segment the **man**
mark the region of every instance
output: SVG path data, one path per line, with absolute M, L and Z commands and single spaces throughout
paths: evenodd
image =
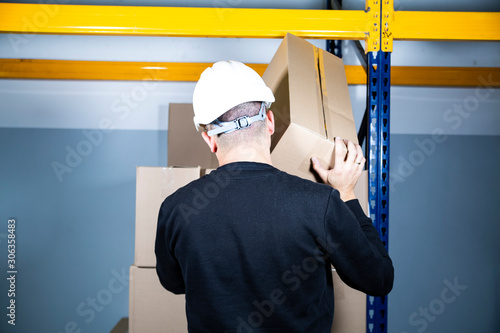
M 343 281 L 352 287 L 375 296 L 387 295 L 393 287 L 392 262 L 369 218 L 362 211 L 353 190 L 365 163 L 361 147 L 350 142 L 335 139 L 336 162 L 333 170 L 326 170 L 313 158 L 313 167 L 326 184 L 319 184 L 287 174 L 273 167 L 270 152 L 271 136 L 274 132 L 274 118 L 269 106 L 274 100 L 273 94 L 256 72 L 238 61 L 217 62 L 202 73 L 194 91 L 193 102 L 195 124 L 205 130 L 202 135 L 212 152 L 216 154 L 220 165 L 218 169 L 178 190 L 163 202 L 159 215 L 156 244 L 157 272 L 162 285 L 171 292 L 186 295 L 186 310 L 189 332 L 302 332 L 323 333 L 330 332 L 333 317 L 334 303 L 331 269 L 332 263 Z

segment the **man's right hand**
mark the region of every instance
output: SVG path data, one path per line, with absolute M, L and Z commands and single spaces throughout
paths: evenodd
M 312 158 L 313 167 L 325 184 L 331 185 L 340 192 L 340 196 L 343 201 L 348 201 L 356 198 L 354 194 L 354 188 L 363 170 L 366 160 L 360 145 L 355 144 L 351 141 L 341 139 L 337 137 L 335 140 L 335 161 L 333 169 L 327 170 L 321 166 L 316 157 Z

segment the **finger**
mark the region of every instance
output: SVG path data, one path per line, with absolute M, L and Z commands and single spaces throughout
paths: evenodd
M 340 165 L 344 164 L 344 162 L 346 155 L 347 151 L 345 147 L 344 143 L 342 139 L 336 136 L 335 141 L 335 162 L 334 167 L 340 166 Z
M 364 158 L 362 149 L 360 145 L 358 144 L 356 144 L 357 154 L 355 161 L 356 164 L 365 164 L 362 161 Z
M 365 164 L 366 160 L 364 156 L 359 164 L 356 164 L 357 170 L 356 170 L 360 175 L 364 169 Z
M 328 170 L 324 169 L 321 165 L 319 161 L 316 157 L 312 157 L 311 159 L 313 168 L 317 173 L 324 183 L 327 183 L 328 175 Z
M 355 182 L 358 182 L 364 170 L 364 167 L 366 159 L 364 158 L 363 157 L 362 164 L 361 162 L 359 169 L 358 167 L 356 178 L 357 176 L 357 181 Z
M 357 150 L 353 142 L 352 141 L 348 141 L 347 144 L 348 150 L 348 154 L 346 162 L 347 165 L 353 165 L 355 160 L 357 156 Z

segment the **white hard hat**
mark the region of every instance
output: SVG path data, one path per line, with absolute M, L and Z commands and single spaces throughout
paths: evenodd
M 211 123 L 233 107 L 246 102 L 265 102 L 268 109 L 275 99 L 271 89 L 267 87 L 259 74 L 249 67 L 242 63 L 237 61 L 221 61 L 213 64 L 212 67 L 205 69 L 196 85 L 193 96 L 194 122 L 199 131 L 201 125 L 205 125 Z

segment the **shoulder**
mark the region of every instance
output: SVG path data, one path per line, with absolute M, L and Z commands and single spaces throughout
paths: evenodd
M 196 179 L 181 187 L 176 190 L 171 194 L 164 199 L 162 206 L 171 205 L 178 203 L 184 202 L 190 197 L 197 193 L 197 189 L 207 182 L 206 176 Z
M 206 200 L 202 192 L 203 185 L 207 180 L 205 176 L 192 181 L 186 185 L 178 189 L 164 199 L 160 207 L 159 216 L 159 224 L 165 225 L 168 228 L 176 228 L 184 224 L 180 223 L 176 223 L 179 221 L 179 217 L 186 222 L 190 221 L 191 216 L 198 215 L 200 211 L 206 204 Z
M 335 191 L 331 186 L 321 183 L 314 182 L 294 175 L 289 174 L 283 171 L 278 171 L 277 176 L 283 184 L 285 184 L 294 189 L 302 191 L 309 191 L 315 193 L 319 193 L 323 195 L 330 195 L 331 191 Z

